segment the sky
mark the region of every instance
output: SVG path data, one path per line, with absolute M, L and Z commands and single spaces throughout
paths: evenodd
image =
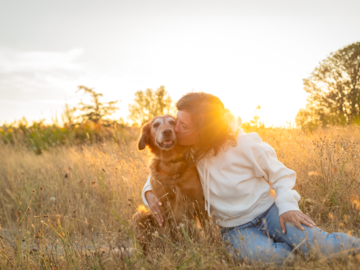
M 65 103 L 75 105 L 82 100 L 88 100 L 80 92 L 76 93 L 77 85 L 84 85 L 104 94 L 102 101 L 121 100 L 118 104 L 120 109 L 113 117 L 127 120 L 128 104 L 133 102 L 135 92 L 149 88 L 154 90 L 163 85 L 174 101 L 190 91 L 201 91 L 217 95 L 232 113 L 246 122 L 253 118 L 256 107 L 260 105 L 259 115 L 267 126 L 284 126 L 293 123 L 297 112 L 306 105 L 306 94 L 301 80 L 308 77 L 317 65 L 331 53 L 347 45 L 360 40 L 360 1 L 304 0 L 300 1 L 238 0 L 203 1 L 195 0 L 168 1 L 152 0 L 140 1 L 104 0 L 100 1 L 90 0 L 63 1 L 45 0 L 0 0 L 0 125 L 12 122 L 25 116 L 29 121 L 44 119 L 49 123 L 63 112 Z

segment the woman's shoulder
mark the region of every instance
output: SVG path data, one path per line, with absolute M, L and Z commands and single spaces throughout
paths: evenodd
M 239 128 L 239 130 L 237 140 L 237 145 L 248 145 L 253 143 L 257 144 L 262 143 L 262 140 L 260 136 L 255 132 L 247 133 L 241 128 Z
M 264 152 L 264 148 L 265 144 L 260 137 L 256 132 L 248 133 L 244 132 L 244 130 L 240 128 L 238 132 L 237 141 L 236 139 L 236 144 L 230 144 L 221 150 L 218 154 L 213 156 L 210 156 L 207 158 L 214 159 L 216 163 L 220 160 L 226 160 L 230 162 L 238 162 L 242 158 L 247 160 L 251 159 L 255 159 Z M 204 165 L 201 161 L 200 166 Z
M 236 145 L 234 150 L 232 151 L 241 151 L 239 152 L 247 151 L 251 151 L 254 155 L 258 155 L 263 153 L 266 152 L 272 152 L 275 150 L 268 143 L 264 142 L 258 134 L 258 133 L 254 132 L 250 133 L 246 133 L 241 129 L 239 132 L 237 140 L 237 145 Z
M 262 151 L 261 148 L 263 148 L 264 144 L 262 140 L 259 135 L 255 132 L 250 133 L 246 133 L 242 128 L 239 128 L 237 137 L 236 144 L 229 144 L 224 147 L 217 155 L 210 155 L 206 158 L 223 158 L 229 156 L 236 156 L 251 155 L 256 153 L 260 153 Z
M 264 152 L 273 151 L 273 148 L 268 144 L 264 142 L 263 141 L 259 135 L 255 132 L 248 133 L 244 132 L 244 130 L 240 128 L 238 133 L 237 142 L 236 144 L 226 148 L 225 151 L 226 152 L 231 155 L 233 154 L 238 155 L 254 155 L 255 157 L 260 155 L 264 153 Z

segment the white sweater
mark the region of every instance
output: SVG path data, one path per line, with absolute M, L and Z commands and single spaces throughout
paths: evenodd
M 273 148 L 269 145 L 261 140 L 257 133 L 246 133 L 240 129 L 236 147 L 230 146 L 220 152 L 215 156 L 204 158 L 198 162 L 197 167 L 202 185 L 204 195 L 206 202 L 205 208 L 210 216 L 210 209 L 219 226 L 230 227 L 241 225 L 249 222 L 264 212 L 271 206 L 274 201 L 279 211 L 279 215 L 290 210 L 299 210 L 298 201 L 300 200 L 300 196 L 296 191 L 291 189 L 295 186 L 296 174 L 294 171 L 287 168 L 279 161 Z M 148 205 L 144 195 L 146 191 L 151 190 L 150 179 L 150 175 L 142 191 L 142 197 L 145 204 Z

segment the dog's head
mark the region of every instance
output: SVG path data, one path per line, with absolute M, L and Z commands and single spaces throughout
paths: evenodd
M 170 115 L 165 115 L 161 116 L 158 116 L 154 118 L 149 122 L 143 126 L 142 130 L 142 134 L 139 140 L 138 146 L 139 150 L 143 150 L 147 144 L 153 151 L 155 146 L 156 147 L 166 151 L 172 150 L 177 142 L 175 132 L 174 130 L 176 122 L 176 118 Z

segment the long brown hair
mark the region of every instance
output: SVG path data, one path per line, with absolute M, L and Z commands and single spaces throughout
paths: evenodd
M 177 110 L 185 111 L 191 114 L 193 120 L 199 132 L 199 140 L 196 146 L 197 150 L 195 156 L 197 161 L 211 153 L 215 156 L 219 153 L 220 150 L 229 145 L 236 146 L 238 131 L 234 131 L 231 127 L 231 119 L 227 116 L 229 112 L 219 98 L 211 94 L 200 92 L 191 92 L 193 93 L 188 93 L 179 99 L 176 104 Z

